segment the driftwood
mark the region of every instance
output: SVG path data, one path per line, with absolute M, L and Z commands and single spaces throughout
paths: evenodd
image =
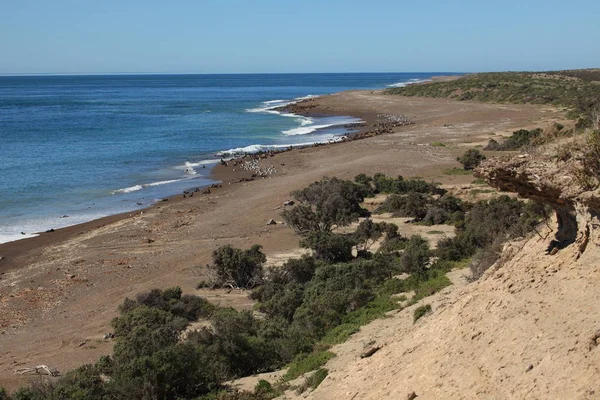
M 14 370 L 15 374 L 23 375 L 27 374 L 46 375 L 52 376 L 54 377 L 60 374 L 58 370 L 54 368 L 51 368 L 45 365 L 39 365 L 32 368 L 21 368 Z

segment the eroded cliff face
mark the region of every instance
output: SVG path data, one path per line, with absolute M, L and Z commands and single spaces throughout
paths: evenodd
M 554 234 L 554 239 L 549 243 L 548 252 L 556 248 L 561 249 L 575 243 L 580 256 L 586 249 L 590 241 L 593 230 L 599 227 L 598 215 L 600 211 L 600 189 L 588 187 L 582 176 L 586 173 L 578 149 L 571 141 L 553 145 L 534 154 L 524 154 L 516 156 L 486 160 L 475 171 L 475 175 L 485 179 L 492 186 L 504 191 L 516 192 L 522 197 L 550 205 L 556 213 L 557 230 Z M 561 159 L 558 155 L 561 150 L 568 151 L 568 159 Z
M 523 197 L 549 204 L 557 214 L 528 238 L 506 244 L 500 260 L 476 282 L 460 286 L 427 299 L 384 320 L 385 327 L 372 334 L 368 325 L 352 337 L 348 343 L 334 347 L 344 362 L 336 364 L 333 360 L 326 366 L 330 371 L 329 375 L 314 392 L 306 393 L 302 397 L 316 399 L 406 399 L 415 396 L 420 399 L 600 399 L 600 259 L 599 190 L 583 188 L 578 177 L 580 165 L 577 153 L 562 162 L 551 149 L 546 152 L 487 160 L 476 173 L 499 189 L 518 193 Z M 422 304 L 431 304 L 434 312 L 413 325 L 410 318 L 414 308 Z M 361 359 L 359 350 L 348 353 L 348 348 L 374 344 L 382 347 L 372 357 Z

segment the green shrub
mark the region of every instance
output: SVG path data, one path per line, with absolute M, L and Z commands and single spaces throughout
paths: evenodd
M 414 323 L 421 318 L 426 315 L 432 312 L 432 308 L 431 305 L 427 304 L 419 307 L 414 310 L 413 317 L 413 321 Z
M 452 168 L 445 171 L 444 170 L 444 175 L 456 176 L 471 175 L 472 175 L 472 171 L 470 170 L 466 170 L 462 168 Z
M 540 127 L 532 130 L 521 129 L 517 131 L 514 131 L 510 137 L 506 139 L 503 143 L 499 143 L 493 139 L 490 140 L 484 150 L 499 151 L 507 151 L 518 150 L 528 145 L 531 145 L 535 143 L 536 139 L 540 138 L 543 131 Z
M 418 221 L 422 220 L 427 214 L 427 206 L 433 201 L 430 196 L 416 192 L 409 192 L 408 194 L 404 195 L 393 194 L 387 197 L 385 201 L 377 208 L 376 213 L 392 213 L 393 216 L 398 217 L 408 217 L 413 218 Z
M 296 357 L 293 362 L 289 365 L 288 370 L 283 377 L 283 381 L 288 381 L 293 380 L 306 373 L 312 371 L 319 369 L 322 366 L 327 363 L 328 360 L 335 356 L 334 354 L 328 351 L 320 351 L 307 354 L 301 354 Z
M 462 156 L 456 159 L 463 165 L 464 170 L 471 170 L 478 166 L 481 162 L 481 161 L 485 160 L 485 156 L 477 149 L 468 149 Z
M 328 374 L 328 370 L 324 368 L 320 368 L 314 372 L 308 379 L 309 386 L 314 390 L 315 389 L 316 389 L 327 376 Z
M 266 261 L 266 257 L 262 251 L 262 247 L 258 245 L 253 245 L 250 249 L 246 250 L 236 249 L 229 245 L 224 245 L 213 251 L 213 264 L 207 266 L 207 270 L 211 274 L 216 285 L 222 287 L 226 286 L 236 288 L 252 288 L 262 282 L 263 265 Z
M 282 215 L 285 221 L 301 235 L 306 235 L 312 232 L 329 232 L 334 228 L 348 225 L 353 222 L 357 221 L 360 216 L 367 216 L 368 212 L 360 206 L 364 198 L 364 190 L 357 184 L 336 178 L 325 178 L 320 181 L 315 182 L 306 188 L 293 194 L 300 204 L 289 210 L 285 210 Z
M 578 171 L 577 176 L 580 185 L 587 190 L 592 190 L 600 186 L 600 131 L 596 130 L 589 133 L 587 139 L 586 147 L 582 156 L 582 168 Z
M 409 240 L 403 252 L 400 257 L 400 264 L 402 271 L 419 276 L 424 274 L 431 255 L 427 240 L 417 235 L 413 235 Z
M 396 225 L 383 222 L 376 223 L 369 219 L 364 219 L 358 226 L 354 234 L 353 235 L 361 249 L 365 250 L 369 250 L 373 244 L 385 234 L 387 239 L 388 238 L 398 237 L 398 228 Z
M 254 389 L 256 393 L 257 392 L 273 392 L 273 388 L 271 384 L 268 381 L 264 380 L 261 379 L 256 385 Z
M 301 246 L 313 250 L 315 257 L 319 260 L 329 263 L 344 262 L 349 261 L 353 258 L 352 253 L 352 249 L 357 243 L 353 235 L 347 235 L 320 231 L 316 231 L 308 234 L 300 243 Z

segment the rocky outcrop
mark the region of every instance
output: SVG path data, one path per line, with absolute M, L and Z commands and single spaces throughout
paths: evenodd
M 504 191 L 516 192 L 522 197 L 549 205 L 555 210 L 558 227 L 554 239 L 549 245 L 548 252 L 552 251 L 554 247 L 563 248 L 573 243 L 577 243 L 580 253 L 585 250 L 589 241 L 591 230 L 598 225 L 598 214 L 600 210 L 600 189 L 596 188 L 591 190 L 583 185 L 579 177 L 582 166 L 577 156 L 572 156 L 564 162 L 552 153 L 554 148 L 536 155 L 525 154 L 513 157 L 486 160 L 475 171 L 475 175 L 485 179 L 492 186 Z

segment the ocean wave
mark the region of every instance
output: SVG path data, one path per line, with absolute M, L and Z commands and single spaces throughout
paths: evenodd
M 318 95 L 312 95 L 310 94 L 302 97 L 298 97 L 294 99 L 297 101 L 299 101 L 306 100 L 314 98 L 319 97 Z
M 410 79 L 410 80 L 403 82 L 402 82 L 386 85 L 386 87 L 397 88 L 405 87 L 414 84 L 422 83 L 431 81 L 431 79 Z
M 317 95 L 308 95 L 306 96 L 298 97 L 292 100 L 284 100 L 280 99 L 276 100 L 270 100 L 262 102 L 262 107 L 258 107 L 254 108 L 246 109 L 246 112 L 255 113 L 263 113 L 280 114 L 283 116 L 297 116 L 294 114 L 283 114 L 275 109 L 297 103 L 301 101 L 313 98 L 318 97 Z
M 269 104 L 282 103 L 287 101 L 285 100 L 270 100 L 268 101 L 264 101 L 263 104 Z
M 318 125 L 302 126 L 297 128 L 293 128 L 288 130 L 282 131 L 283 134 L 290 136 L 300 135 L 304 135 L 316 132 L 318 130 L 329 128 L 333 126 L 336 126 L 336 124 L 324 124 L 322 125 Z
M 162 185 L 169 184 L 186 180 L 191 178 L 180 178 L 182 179 L 177 179 L 162 181 L 155 182 L 144 184 L 135 185 L 127 188 L 119 189 L 112 191 L 111 194 L 118 194 L 129 193 L 141 190 L 148 187 L 160 186 Z
M 211 160 L 204 160 L 197 162 L 186 162 L 182 165 L 176 166 L 175 169 L 181 170 L 187 175 L 197 175 L 197 170 L 196 172 L 195 168 L 200 166 L 207 165 L 215 164 L 219 162 L 219 160 L 215 160 L 213 159 Z
M 360 123 L 365 122 L 359 118 L 349 117 L 330 117 L 328 118 L 323 118 L 317 121 L 324 123 L 319 124 L 315 124 L 315 120 L 311 119 L 305 123 L 301 122 L 300 127 L 294 128 L 288 130 L 282 131 L 283 134 L 288 136 L 303 135 L 310 134 L 315 132 L 321 130 L 329 128 L 342 126 L 350 124 Z
M 344 140 L 344 137 L 336 137 L 332 136 L 325 140 L 317 141 L 291 144 L 269 145 L 256 144 L 238 148 L 231 149 L 219 152 L 216 156 L 232 156 L 257 153 L 261 151 L 276 150 L 281 149 L 292 148 L 305 147 L 314 145 L 318 143 L 325 143 L 338 142 Z

